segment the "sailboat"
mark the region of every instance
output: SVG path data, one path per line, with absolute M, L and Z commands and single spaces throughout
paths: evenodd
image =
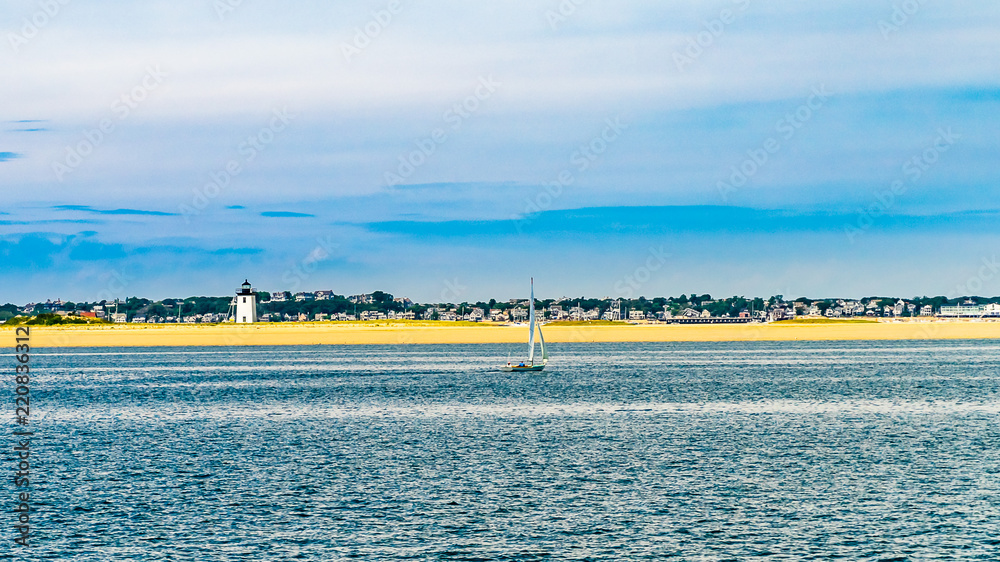
M 545 345 L 540 324 L 538 330 L 542 356 L 540 365 L 535 363 L 535 349 L 534 336 L 536 322 L 533 289 L 533 278 L 531 278 L 531 285 L 529 307 L 529 352 L 527 361 L 523 361 L 516 364 L 509 361 L 507 364 L 501 367 L 503 371 L 512 372 L 542 371 L 546 364 L 548 359 L 548 354 Z

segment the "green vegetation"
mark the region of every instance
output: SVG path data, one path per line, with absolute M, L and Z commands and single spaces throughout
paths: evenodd
M 67 316 L 51 313 L 43 313 L 30 317 L 18 316 L 10 318 L 3 324 L 8 325 L 48 326 L 61 325 L 85 325 L 97 323 L 106 325 L 106 321 L 96 319 L 73 316 Z
M 861 318 L 824 318 L 798 318 L 787 320 L 782 320 L 781 324 L 846 324 L 851 323 L 855 324 L 860 323 L 877 323 L 877 320 Z
M 614 325 L 623 325 L 628 323 L 624 321 L 592 320 L 587 321 L 560 320 L 549 323 L 554 326 L 591 326 Z

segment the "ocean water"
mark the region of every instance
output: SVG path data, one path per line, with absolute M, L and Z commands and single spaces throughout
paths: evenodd
M 33 534 L 30 554 L 13 550 L 9 511 L 0 558 L 75 560 L 609 560 L 997 560 L 1000 553 L 1000 344 L 986 341 L 922 342 L 551 344 L 551 366 L 539 374 L 506 374 L 493 368 L 524 347 L 502 345 L 88 349 L 42 349 L 33 356 Z M 3 470 L 14 465 L 6 451 Z

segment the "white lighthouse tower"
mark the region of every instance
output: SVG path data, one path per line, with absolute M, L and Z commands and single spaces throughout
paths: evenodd
M 236 294 L 235 301 L 236 308 L 235 319 L 235 323 L 252 323 L 257 322 L 256 292 L 252 288 L 248 280 L 246 280 Z

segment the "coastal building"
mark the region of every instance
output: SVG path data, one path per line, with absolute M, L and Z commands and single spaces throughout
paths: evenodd
M 256 293 L 247 279 L 245 281 L 237 292 L 235 299 L 235 322 L 240 323 L 253 323 L 258 321 L 256 302 Z
M 528 311 L 520 306 L 516 306 L 511 312 L 513 321 L 518 322 L 522 322 L 526 320 L 528 315 Z
M 942 306 L 938 315 L 942 317 L 980 317 L 985 315 L 985 307 L 981 305 L 975 305 L 961 304 L 963 305 L 949 306 Z

